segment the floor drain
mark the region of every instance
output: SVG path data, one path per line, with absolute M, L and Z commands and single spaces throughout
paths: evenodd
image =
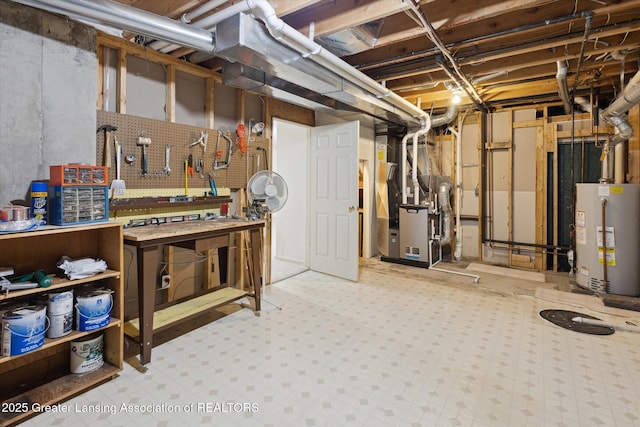
M 572 319 L 576 317 L 580 317 L 588 319 L 601 320 L 592 316 L 576 312 L 563 310 L 544 310 L 540 312 L 540 316 L 545 319 L 558 326 L 577 332 L 596 335 L 610 335 L 614 333 L 614 329 L 610 327 L 574 322 Z

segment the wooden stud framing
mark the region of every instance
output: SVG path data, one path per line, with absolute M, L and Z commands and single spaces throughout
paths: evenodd
M 210 77 L 205 79 L 205 117 L 206 127 L 210 129 L 215 129 L 215 117 L 214 113 L 215 97 L 215 79 Z
M 127 66 L 127 52 L 123 49 L 118 49 L 117 77 L 116 100 L 116 112 L 122 114 L 126 114 L 126 88 Z
M 536 189 L 535 204 L 536 208 L 535 217 L 535 244 L 544 244 L 546 240 L 546 201 L 547 175 L 545 141 L 545 125 L 536 126 Z M 545 269 L 546 265 L 546 250 L 540 251 L 536 251 L 535 260 L 535 268 L 540 271 Z
M 175 65 L 169 64 L 166 68 L 166 76 L 165 99 L 165 112 L 166 116 L 165 120 L 172 123 L 175 123 L 176 104 L 176 72 Z
M 105 89 L 104 68 L 105 70 L 105 52 L 108 49 L 103 47 L 98 46 L 96 49 L 97 60 L 96 73 L 96 88 L 97 92 L 96 99 L 96 109 L 102 109 L 105 97 L 104 95 Z

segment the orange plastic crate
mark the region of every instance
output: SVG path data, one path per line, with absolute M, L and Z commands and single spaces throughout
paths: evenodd
M 95 166 L 87 165 L 72 164 L 68 165 L 50 165 L 50 185 L 108 185 L 108 168 L 104 166 Z

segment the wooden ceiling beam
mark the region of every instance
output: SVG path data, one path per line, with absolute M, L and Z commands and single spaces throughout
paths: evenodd
M 554 3 L 558 3 L 558 0 L 518 0 L 498 1 L 494 0 L 486 1 L 466 0 L 462 1 L 450 0 L 443 0 L 430 3 L 422 7 L 422 11 L 428 18 L 435 29 L 446 28 L 454 28 L 503 15 L 504 15 L 506 10 L 510 13 L 518 12 L 519 15 L 523 10 L 543 7 Z M 569 10 L 573 9 L 573 4 L 565 7 Z
M 528 47 L 515 51 L 511 51 L 509 55 L 504 52 L 499 52 L 492 55 L 462 59 L 459 63 L 468 75 L 479 76 L 504 71 L 511 72 L 547 64 L 554 64 L 559 60 L 573 60 L 578 58 L 581 49 L 575 38 L 574 43 L 569 45 L 567 51 L 559 41 L 553 43 L 546 43 L 535 48 Z M 424 74 L 430 74 L 440 70 L 440 66 L 432 62 L 424 64 L 420 67 L 412 64 L 413 70 L 409 70 L 404 74 L 399 74 L 383 78 L 390 89 L 394 90 L 407 87 L 416 84 L 417 76 Z M 616 51 L 621 48 L 616 44 L 605 46 L 599 43 L 595 48 L 592 43 L 588 43 L 585 52 L 585 57 L 592 56 L 598 56 L 604 53 Z M 640 31 L 626 33 L 629 28 L 620 28 L 621 34 L 614 34 L 618 36 L 625 34 L 625 49 L 633 49 L 640 46 Z M 607 34 L 611 36 L 612 32 Z
M 534 9 L 528 13 L 521 11 L 514 13 L 506 9 L 504 14 L 479 22 L 459 28 L 442 27 L 437 31 L 440 37 L 454 52 L 471 46 L 475 49 L 486 43 L 499 43 L 506 46 L 515 42 L 522 43 L 523 38 L 527 40 L 535 40 L 547 38 L 554 35 L 565 35 L 571 27 L 574 33 L 580 33 L 584 27 L 584 20 L 580 19 L 554 24 L 545 24 L 545 20 L 572 15 L 573 9 L 567 11 L 567 1 L 545 6 L 543 11 Z M 434 46 L 425 36 L 420 35 L 419 31 L 412 28 L 410 33 L 415 34 L 415 39 L 407 39 L 401 24 L 396 24 L 396 34 L 386 34 L 384 44 L 379 41 L 377 48 L 342 58 L 351 64 L 370 64 L 360 68 L 364 70 L 422 57 L 429 56 L 429 53 L 420 53 Z M 640 0 L 630 0 L 621 3 L 590 10 L 593 14 L 593 27 L 595 31 L 600 26 L 610 25 L 640 16 Z M 489 34 L 498 34 L 533 24 L 542 24 L 542 27 L 487 39 L 480 42 L 473 41 L 469 43 L 464 42 Z M 579 2 L 578 12 L 586 9 L 587 2 Z M 403 43 L 393 44 L 393 37 L 397 38 Z M 385 26 L 391 25 L 389 18 Z
M 306 9 L 285 18 L 285 22 L 307 36 L 310 32 L 310 25 L 313 21 L 315 37 L 322 37 L 344 29 L 354 27 L 402 12 L 409 8 L 404 1 L 375 0 L 341 0 L 319 4 L 318 6 Z

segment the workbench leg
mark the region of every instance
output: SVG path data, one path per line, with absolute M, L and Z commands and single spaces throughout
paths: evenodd
M 261 265 L 260 249 L 261 245 L 261 229 L 250 229 L 251 249 L 251 256 L 253 280 L 255 303 L 255 311 L 261 311 L 261 292 L 262 288 Z
M 158 263 L 158 246 L 143 248 L 138 248 L 137 252 L 138 274 L 138 303 L 139 313 L 138 313 L 140 332 L 139 338 L 140 342 L 140 363 L 144 365 L 150 362 L 153 338 L 153 319 L 155 304 L 156 274 Z

